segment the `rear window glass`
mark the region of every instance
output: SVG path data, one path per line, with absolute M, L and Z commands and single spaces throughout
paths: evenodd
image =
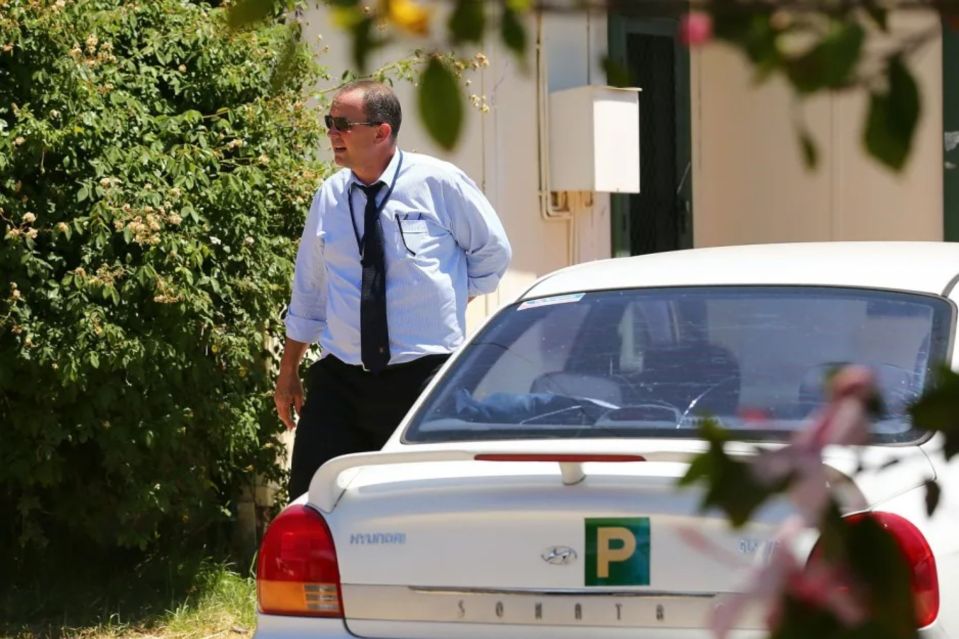
M 695 437 L 698 423 L 705 415 L 716 418 L 742 440 L 783 439 L 806 422 L 823 404 L 825 379 L 838 365 L 859 364 L 873 368 L 884 402 L 884 411 L 873 427 L 877 444 L 916 441 L 922 434 L 912 429 L 905 412 L 929 381 L 937 363 L 945 360 L 951 340 L 953 305 L 939 297 L 863 289 L 759 286 L 639 289 L 582 293 L 523 301 L 500 312 L 472 342 L 422 404 L 403 435 L 406 442 L 432 442 L 536 438 Z

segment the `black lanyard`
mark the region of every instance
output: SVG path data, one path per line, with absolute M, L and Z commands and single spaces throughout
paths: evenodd
M 348 203 L 350 216 L 359 253 L 362 258 L 363 254 L 363 242 L 367 229 L 364 229 L 364 235 L 361 239 L 356 223 L 352 201 L 353 188 L 360 186 L 355 182 L 351 182 L 348 192 Z M 389 199 L 394 189 L 402 166 L 403 156 L 403 151 L 398 151 L 400 155 L 395 173 L 391 183 L 381 202 L 376 209 L 375 223 L 379 223 L 379 216 Z

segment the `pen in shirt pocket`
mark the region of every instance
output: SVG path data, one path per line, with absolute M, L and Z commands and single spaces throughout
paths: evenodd
M 407 214 L 397 215 L 395 219 L 400 233 L 401 239 L 405 249 L 411 256 L 415 256 L 417 254 L 411 249 L 410 249 L 406 241 L 402 222 L 422 219 L 421 214 L 418 213 L 414 214 Z M 415 215 L 417 217 L 411 217 Z

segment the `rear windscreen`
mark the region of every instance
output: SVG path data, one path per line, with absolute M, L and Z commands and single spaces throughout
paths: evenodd
M 920 395 L 937 363 L 945 360 L 950 346 L 953 306 L 944 299 L 931 296 L 861 289 L 798 287 L 691 287 L 589 292 L 527 300 L 501 311 L 473 340 L 420 407 L 404 435 L 404 441 L 425 442 L 534 438 L 695 437 L 697 424 L 705 415 L 716 418 L 739 439 L 782 439 L 801 426 L 824 404 L 824 381 L 838 367 L 854 363 L 872 368 L 885 405 L 874 427 L 874 440 L 880 444 L 918 440 L 906 416 L 906 407 Z

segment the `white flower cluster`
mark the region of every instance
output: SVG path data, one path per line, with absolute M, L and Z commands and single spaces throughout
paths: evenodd
M 141 245 L 156 245 L 161 241 L 160 233 L 166 225 L 176 226 L 182 223 L 183 219 L 176 211 L 172 210 L 173 203 L 169 201 L 164 201 L 162 206 L 156 207 L 148 205 L 135 209 L 128 203 L 123 204 L 118 212 L 113 224 L 116 231 L 121 232 L 129 230 L 132 235 L 133 241 Z
M 153 298 L 154 303 L 167 304 L 175 303 L 181 300 L 183 297 L 172 291 L 170 286 L 163 278 L 158 278 L 156 284 L 156 293 Z
M 22 236 L 28 239 L 34 239 L 39 235 L 39 230 L 30 226 L 38 219 L 35 213 L 28 211 L 21 218 L 21 226 L 10 228 L 6 233 L 4 237 L 9 240 L 13 240 Z
M 474 108 L 478 109 L 481 113 L 486 113 L 490 111 L 490 107 L 488 103 L 485 95 L 481 96 L 476 94 L 471 94 L 469 97 L 471 103 Z
M 75 43 L 69 52 L 69 56 L 79 63 L 83 57 L 83 63 L 89 67 L 94 67 L 103 63 L 113 63 L 117 62 L 117 58 L 113 53 L 112 43 L 106 41 L 101 43 L 96 34 L 91 34 L 86 38 L 84 48 L 79 44 Z

